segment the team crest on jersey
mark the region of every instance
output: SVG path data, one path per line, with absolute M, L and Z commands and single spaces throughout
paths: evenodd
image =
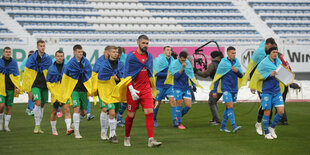
M 264 100 L 267 101 L 270 99 L 266 96 L 265 98 L 264 96 Z
M 161 93 L 160 92 L 160 90 L 157 90 L 157 94 Z
M 225 90 L 224 95 L 228 95 L 228 92 L 226 91 Z
M 187 94 L 190 95 L 190 91 L 187 91 Z
M 176 93 L 180 93 L 179 89 L 178 91 L 177 89 Z

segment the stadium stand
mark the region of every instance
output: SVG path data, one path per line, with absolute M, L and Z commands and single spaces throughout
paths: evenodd
M 59 44 L 71 44 L 75 42 L 93 45 L 103 45 L 111 43 L 130 46 L 135 44 L 135 39 L 138 34 L 146 34 L 150 36 L 153 45 L 161 45 L 164 43 L 168 43 L 173 46 L 184 45 L 196 46 L 208 40 L 215 40 L 223 44 L 229 44 L 233 43 L 238 45 L 257 44 L 265 37 L 246 17 L 244 12 L 240 11 L 240 7 L 234 4 L 234 1 L 222 0 L 201 0 L 197 1 L 181 0 L 90 0 L 66 0 L 62 1 L 56 0 L 0 0 L 0 8 L 15 21 L 32 37 L 36 39 L 53 38 Z M 282 1 L 261 1 L 247 0 L 247 5 L 252 8 L 259 18 L 280 38 L 294 37 L 298 43 L 310 44 L 309 38 L 310 34 L 310 10 L 309 12 L 310 2 L 300 0 L 293 2 L 289 1 L 282 3 Z M 12 32 L 9 28 L 0 24 L 0 31 L 1 35 L 0 42 L 7 41 L 22 42 L 23 39 L 16 37 L 16 31 Z

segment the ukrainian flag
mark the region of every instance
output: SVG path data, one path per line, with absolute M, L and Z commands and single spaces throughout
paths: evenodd
M 114 78 L 114 74 L 116 74 L 119 79 L 122 80 L 123 80 L 124 68 L 124 64 L 120 61 L 118 61 L 118 64 L 116 69 L 113 69 L 110 64 L 109 61 L 110 60 L 104 60 L 102 65 L 100 68 L 98 75 L 98 90 L 99 96 L 103 103 L 106 104 L 112 103 L 116 103 L 119 101 L 111 96 L 114 88 L 116 85 L 115 79 Z
M 212 90 L 214 89 L 214 85 L 216 81 L 220 80 L 219 83 L 217 90 L 218 93 L 222 93 L 221 86 L 221 78 L 230 71 L 231 71 L 232 67 L 230 60 L 228 60 L 228 57 L 226 57 L 222 59 L 221 60 L 219 64 L 215 75 L 210 87 L 210 90 Z M 242 70 L 241 65 L 238 59 L 236 58 L 235 57 L 236 63 L 232 66 L 236 67 L 242 74 Z M 242 78 L 238 78 L 238 88 L 242 87 L 241 86 L 241 82 Z
M 91 94 L 92 88 L 91 78 L 92 74 L 92 68 L 90 63 L 83 55 L 83 57 L 80 62 L 81 62 L 83 67 L 82 69 L 79 65 L 79 63 L 75 57 L 74 57 L 67 63 L 65 68 L 64 69 L 61 85 L 61 96 L 59 102 L 64 103 L 66 103 L 71 96 L 72 93 L 78 81 L 80 76 L 82 77 L 82 81 L 84 85 L 87 90 L 89 95 Z
M 176 61 L 171 62 L 171 64 L 168 70 L 167 78 L 164 84 L 167 84 L 174 85 L 174 74 L 180 70 L 181 70 L 182 66 L 182 65 L 179 60 L 174 60 Z M 188 59 L 186 59 L 185 64 L 186 62 L 186 66 L 184 70 L 185 74 L 190 78 L 188 80 L 189 86 L 194 86 L 192 85 L 202 88 L 204 88 L 198 84 L 196 79 L 194 75 L 194 71 L 193 70 L 192 65 Z
M 92 90 L 91 92 L 92 96 L 97 96 L 98 94 L 97 95 L 98 85 L 98 74 L 100 67 L 103 63 L 105 59 L 105 56 L 103 55 L 97 59 L 93 67 L 91 79 L 92 81 Z
M 266 56 L 265 47 L 265 41 L 262 41 L 259 46 L 259 48 L 255 50 L 255 51 L 251 57 L 250 61 L 247 68 L 245 75 L 243 77 L 242 82 L 242 86 L 246 86 L 249 79 L 250 79 L 250 75 L 253 70 Z
M 8 65 L 9 66 L 5 67 L 5 63 L 3 59 L 1 57 L 0 62 L 0 95 L 5 96 L 6 96 L 5 78 L 5 75 L 9 75 L 9 77 L 14 85 L 16 85 L 14 86 L 20 90 L 20 94 L 22 94 L 20 83 L 20 81 L 19 70 L 17 62 L 13 59 L 12 60 Z M 17 95 L 19 94 L 14 94 L 15 97 L 19 96 Z
M 125 53 L 122 53 L 121 58 L 120 56 L 120 61 L 124 64 L 125 64 L 127 56 Z
M 118 102 L 125 102 L 127 99 L 127 87 L 130 82 L 135 78 L 144 67 L 147 69 L 150 82 L 152 90 L 152 94 L 155 99 L 156 94 L 155 79 L 153 76 L 153 55 L 148 52 L 145 53 L 149 56 L 148 57 L 147 61 L 143 64 L 139 61 L 133 53 L 134 52 L 130 52 L 127 57 L 125 65 L 124 74 L 124 78 L 126 78 L 119 83 L 118 83 L 114 89 L 112 95 Z
M 59 73 L 55 63 L 53 65 L 49 67 L 47 74 L 46 80 L 47 82 L 47 86 L 49 90 L 51 93 L 51 103 L 54 104 L 57 100 L 57 99 L 59 100 L 61 96 L 61 84 L 62 74 L 64 70 L 65 66 L 66 65 L 64 65 L 61 73 Z
M 47 54 L 45 52 L 41 59 L 41 61 L 39 64 L 36 59 L 38 55 L 38 51 L 36 50 L 28 59 L 26 65 L 23 76 L 22 85 L 22 91 L 29 92 L 31 92 L 31 89 L 34 82 L 36 78 L 38 72 L 43 72 L 44 75 L 46 79 L 46 77 L 48 69 L 52 64 L 52 60 L 50 56 Z
M 164 54 L 160 54 L 156 59 L 155 57 L 154 64 L 154 68 L 155 84 L 156 82 L 156 77 L 155 75 L 165 69 L 169 67 L 169 63 L 165 55 Z M 171 61 L 170 64 L 173 64 L 171 63 L 175 60 L 174 59 L 171 55 L 170 60 Z
M 276 59 L 276 66 L 270 59 L 268 55 L 267 57 L 263 59 L 257 67 L 257 68 L 254 73 L 250 81 L 249 88 L 254 89 L 260 92 L 262 92 L 263 81 L 267 79 L 270 74 L 277 69 L 278 66 L 282 63 L 278 57 Z M 284 90 L 284 84 L 283 84 L 280 82 L 279 81 L 279 85 L 281 89 L 281 92 L 285 91 Z

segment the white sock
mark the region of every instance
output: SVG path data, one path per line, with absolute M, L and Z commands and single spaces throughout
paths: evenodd
M 87 113 L 87 117 L 91 116 L 90 115 L 90 113 Z
M 68 132 L 71 128 L 71 118 L 66 118 L 65 121 L 67 130 Z
M 41 107 L 40 112 L 40 124 L 42 120 L 43 119 L 44 109 L 45 108 Z
M 101 112 L 100 117 L 101 132 L 103 132 L 107 133 L 108 125 L 108 117 L 107 113 L 103 112 Z
M 77 130 L 79 130 L 80 116 L 80 114 L 78 113 L 74 113 L 73 116 L 74 129 Z
M 115 130 L 116 130 L 117 122 L 115 118 L 113 119 L 109 119 L 110 133 L 109 137 L 111 138 L 112 137 L 115 135 L 116 135 Z
M 9 123 L 10 123 L 11 115 L 5 115 L 5 127 L 8 127 Z
M 56 130 L 56 121 L 50 121 L 52 129 L 52 130 Z
M 85 116 L 80 115 L 80 123 L 81 123 Z
M 104 132 L 105 132 L 104 129 L 104 112 L 101 112 L 100 115 L 100 123 L 101 129 L 101 133 Z
M 35 105 L 34 110 L 33 108 L 34 113 L 35 125 L 40 125 L 41 120 L 40 122 L 40 120 L 41 106 L 39 106 Z
M 4 113 L 0 113 L 0 124 L 3 124 L 3 119 Z
M 109 117 L 107 113 L 104 113 L 104 129 L 106 132 L 107 133 L 108 132 L 109 122 Z

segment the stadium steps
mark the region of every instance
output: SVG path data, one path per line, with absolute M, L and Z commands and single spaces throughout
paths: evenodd
M 23 40 L 25 44 L 26 43 L 29 44 L 37 42 L 36 41 L 36 39 L 29 34 L 20 24 L 13 19 L 6 13 L 1 9 L 0 10 L 0 19 L 3 24 L 4 25 L 11 31 L 15 34 L 16 34 L 18 38 Z

